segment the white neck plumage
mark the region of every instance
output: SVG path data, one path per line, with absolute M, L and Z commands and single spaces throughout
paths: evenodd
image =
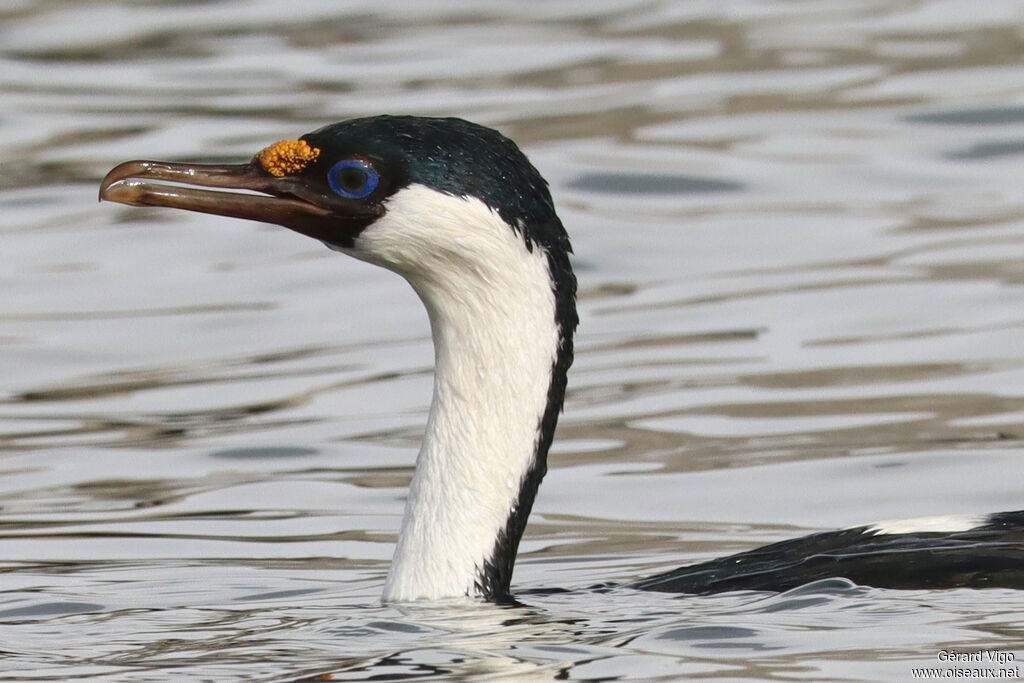
M 544 249 L 533 247 L 479 199 L 451 196 L 414 184 L 389 198 L 386 215 L 367 228 L 346 252 L 398 272 L 410 282 L 428 309 L 435 351 L 434 391 L 425 436 L 419 453 L 393 562 L 384 591 L 385 601 L 465 597 L 504 598 L 524 519 L 509 524 L 514 516 L 528 514 L 551 439 L 541 436 L 560 340 L 550 265 Z M 537 481 L 522 494 L 525 480 L 533 475 Z M 540 472 L 530 472 L 540 458 Z

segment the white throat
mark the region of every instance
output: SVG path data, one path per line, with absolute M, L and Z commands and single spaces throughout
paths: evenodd
M 516 505 L 522 482 L 534 459 L 559 342 L 554 295 L 547 256 L 539 246 L 529 250 L 524 239 L 479 199 L 450 196 L 420 185 L 412 185 L 394 194 L 386 203 L 386 215 L 365 229 L 346 253 L 396 271 L 409 281 L 428 309 L 435 351 L 435 369 L 433 399 L 394 557 L 384 591 L 384 600 L 397 601 L 481 595 L 480 578 Z

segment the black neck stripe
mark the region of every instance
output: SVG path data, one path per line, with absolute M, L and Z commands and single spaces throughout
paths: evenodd
M 546 406 L 538 427 L 538 435 L 535 452 L 505 526 L 499 533 L 492 553 L 480 569 L 475 586 L 485 600 L 505 603 L 511 599 L 510 585 L 519 544 L 541 482 L 547 471 L 547 457 L 564 400 L 568 370 L 573 360 L 573 336 L 578 320 L 575 303 L 576 281 L 569 259 L 569 249 L 546 251 L 555 299 L 555 321 L 558 329 L 559 341 L 555 359 L 552 366 Z

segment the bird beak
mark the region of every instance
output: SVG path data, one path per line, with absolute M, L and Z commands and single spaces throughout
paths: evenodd
M 256 160 L 248 164 L 232 165 L 215 165 L 136 160 L 122 163 L 111 170 L 101 182 L 99 199 L 135 206 L 167 207 L 276 224 L 329 243 L 344 244 L 366 224 L 379 216 L 365 208 L 339 202 L 312 189 L 298 176 L 276 176 L 265 171 Z M 174 185 L 164 184 L 158 181 L 171 181 Z M 201 187 L 216 188 L 207 191 Z

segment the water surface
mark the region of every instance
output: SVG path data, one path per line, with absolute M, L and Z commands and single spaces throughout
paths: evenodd
M 913 667 L 939 666 L 939 649 L 1007 651 L 1024 660 L 1024 597 L 1014 591 L 880 591 L 831 580 L 786 593 L 694 597 L 583 590 L 804 533 L 883 519 L 1024 508 L 1024 343 L 1024 83 L 1020 71 L 1024 10 L 1014 1 L 660 3 L 656 2 L 440 3 L 96 2 L 20 1 L 0 8 L 0 678 L 4 680 L 286 680 L 329 673 L 336 680 L 423 678 L 881 680 L 908 679 Z M 243 160 L 267 144 L 343 118 L 383 112 L 462 116 L 497 127 L 519 141 L 548 179 L 574 241 L 581 292 L 581 324 L 566 411 L 515 574 L 522 606 L 382 606 L 378 601 L 430 396 L 432 352 L 425 313 L 404 281 L 277 228 L 219 218 L 96 204 L 97 182 L 111 165 L 129 158 Z

